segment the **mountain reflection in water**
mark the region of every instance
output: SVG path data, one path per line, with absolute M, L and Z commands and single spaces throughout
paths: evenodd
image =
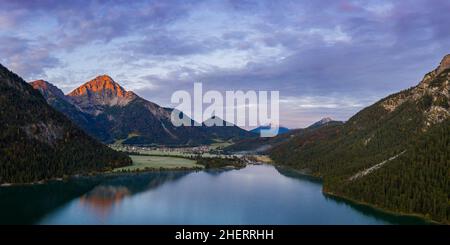
M 46 215 L 54 211 L 79 197 L 79 205 L 95 211 L 92 212 L 100 217 L 107 215 L 113 205 L 121 201 L 128 196 L 157 187 L 168 181 L 173 181 L 188 174 L 188 171 L 175 171 L 169 172 L 162 171 L 160 172 L 154 172 L 131 174 L 115 174 L 73 178 L 67 181 L 50 181 L 44 184 L 10 186 L 4 187 L 0 187 L 0 224 L 33 224 L 39 221 Z
M 130 180 L 130 175 L 119 175 L 114 178 L 104 182 L 79 198 L 79 203 L 80 207 L 89 209 L 93 214 L 97 215 L 100 220 L 108 215 L 114 205 L 120 203 L 126 198 L 135 194 L 153 189 L 169 181 L 175 181 L 189 173 L 188 171 L 162 171 L 160 172 L 156 172 L 136 174 L 132 174 L 132 178 Z
M 322 193 L 322 184 L 320 180 L 309 178 L 289 169 L 275 167 L 268 165 L 250 165 L 240 170 L 188 171 L 167 171 L 131 174 L 114 174 L 75 178 L 68 181 L 55 181 L 40 185 L 0 187 L 0 223 L 9 224 L 413 224 L 422 222 L 416 219 L 387 214 L 364 206 L 327 196 Z
M 90 208 L 101 217 L 105 217 L 108 213 L 113 205 L 119 202 L 127 196 L 128 196 L 132 193 L 126 187 L 104 186 L 100 186 L 95 188 L 91 191 L 80 198 L 79 203 L 82 206 Z

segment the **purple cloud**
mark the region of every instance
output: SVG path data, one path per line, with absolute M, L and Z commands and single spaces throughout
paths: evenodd
M 308 1 L 285 0 L 280 2 L 255 0 L 241 1 L 68 1 L 47 0 L 37 1 L 14 1 L 0 0 L 0 62 L 27 78 L 46 77 L 64 87 L 75 82 L 63 80 L 70 74 L 78 81 L 87 80 L 100 71 L 118 76 L 128 88 L 155 102 L 168 105 L 171 93 L 178 89 L 190 89 L 193 82 L 202 81 L 207 88 L 222 90 L 251 89 L 280 90 L 282 96 L 292 98 L 297 97 L 300 102 L 305 98 L 329 98 L 334 101 L 344 98 L 352 98 L 352 103 L 364 106 L 390 93 L 415 85 L 424 73 L 435 67 L 443 55 L 450 52 L 450 37 L 449 20 L 450 2 L 445 0 L 365 1 L 340 0 Z M 337 108 L 298 109 L 286 104 L 286 121 L 293 125 L 296 120 L 305 124 L 298 114 L 307 115 L 308 120 L 320 115 L 333 116 L 344 119 L 359 109 L 338 104 Z

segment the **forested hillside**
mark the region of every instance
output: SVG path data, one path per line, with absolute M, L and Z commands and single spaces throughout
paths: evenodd
M 30 182 L 67 175 L 103 170 L 131 164 L 130 157 L 113 150 L 87 135 L 62 114 L 49 106 L 39 92 L 35 90 L 21 78 L 4 67 L 0 64 L 0 183 L 19 183 Z
M 440 222 L 449 222 L 450 210 L 449 196 L 450 192 L 449 181 L 450 177 L 449 134 L 450 130 L 449 93 L 450 67 L 448 67 L 450 56 L 446 56 L 437 69 L 427 74 L 417 86 L 392 95 L 362 110 L 345 123 L 336 136 L 322 139 L 305 145 L 298 145 L 295 139 L 279 145 L 270 151 L 271 157 L 278 163 L 309 171 L 312 174 L 324 178 L 324 191 L 359 201 L 369 203 L 392 211 L 419 214 Z

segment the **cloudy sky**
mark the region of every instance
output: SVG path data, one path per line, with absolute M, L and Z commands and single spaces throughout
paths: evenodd
M 179 89 L 192 89 L 194 82 L 203 82 L 204 89 L 227 90 L 280 90 L 281 123 L 290 127 L 302 127 L 327 116 L 344 121 L 362 108 L 393 92 L 415 85 L 425 73 L 437 66 L 441 58 L 450 51 L 450 0 L 359 1 L 343 0 L 279 1 L 247 0 L 169 1 L 20 1 L 0 0 L 0 62 L 27 80 L 45 79 L 67 92 L 100 74 L 108 74 L 128 90 L 133 90 L 142 97 L 165 106 L 170 106 L 171 93 Z

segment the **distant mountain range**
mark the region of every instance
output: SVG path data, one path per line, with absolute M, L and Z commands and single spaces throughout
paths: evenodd
M 266 125 L 264 126 L 260 126 L 249 131 L 251 132 L 259 135 L 261 132 L 261 130 L 266 130 L 271 129 L 272 126 L 270 125 Z M 287 132 L 291 129 L 281 126 L 277 126 L 279 127 L 275 127 L 273 128 L 278 128 L 278 134 L 282 134 Z
M 281 131 L 277 136 L 264 138 L 259 136 L 251 138 L 241 140 L 232 145 L 225 148 L 225 150 L 230 152 L 251 153 L 260 153 L 265 152 L 278 145 L 282 143 L 290 140 L 294 138 L 299 138 L 303 139 L 314 140 L 316 136 L 323 134 L 323 132 L 316 130 L 322 128 L 328 128 L 327 126 L 333 127 L 342 125 L 344 122 L 333 120 L 330 118 L 324 118 L 319 121 L 314 123 L 310 126 L 306 128 L 302 129 L 293 129 L 291 130 L 280 126 Z M 258 127 L 254 132 L 258 132 L 262 129 L 269 129 L 271 126 L 264 126 L 262 127 Z
M 237 140 L 254 136 L 254 134 L 236 126 L 229 126 L 225 127 L 215 126 L 208 127 L 204 123 L 200 126 L 185 126 L 177 127 L 172 124 L 171 119 L 172 109 L 163 107 L 142 98 L 131 91 L 127 91 L 107 75 L 102 75 L 82 85 L 66 95 L 60 90 L 48 82 L 40 80 L 30 83 L 34 88 L 40 91 L 50 105 L 67 116 L 89 134 L 106 143 L 119 141 L 125 144 L 150 144 L 173 145 L 191 145 L 208 144 L 218 141 Z
M 1 65 L 0 66 L 0 183 L 25 183 L 69 175 L 87 173 L 95 171 L 100 171 L 131 164 L 131 159 L 126 155 L 113 150 L 90 137 L 75 125 L 61 113 L 50 107 L 42 96 L 21 78 Z M 45 92 L 48 99 L 52 101 L 58 101 L 65 103 L 64 97 L 56 87 L 45 85 Z M 43 89 L 45 84 L 41 82 Z
M 336 195 L 397 212 L 422 215 L 427 218 L 446 223 L 450 223 L 450 171 L 450 93 L 450 55 L 446 55 L 436 69 L 426 75 L 418 85 L 387 97 L 357 113 L 344 124 L 334 127 L 333 131 L 311 142 L 303 136 L 293 138 L 277 145 L 268 151 L 272 159 L 279 164 L 291 166 L 309 174 L 324 178 L 324 191 L 329 194 Z M 324 131 L 322 126 L 319 131 Z

